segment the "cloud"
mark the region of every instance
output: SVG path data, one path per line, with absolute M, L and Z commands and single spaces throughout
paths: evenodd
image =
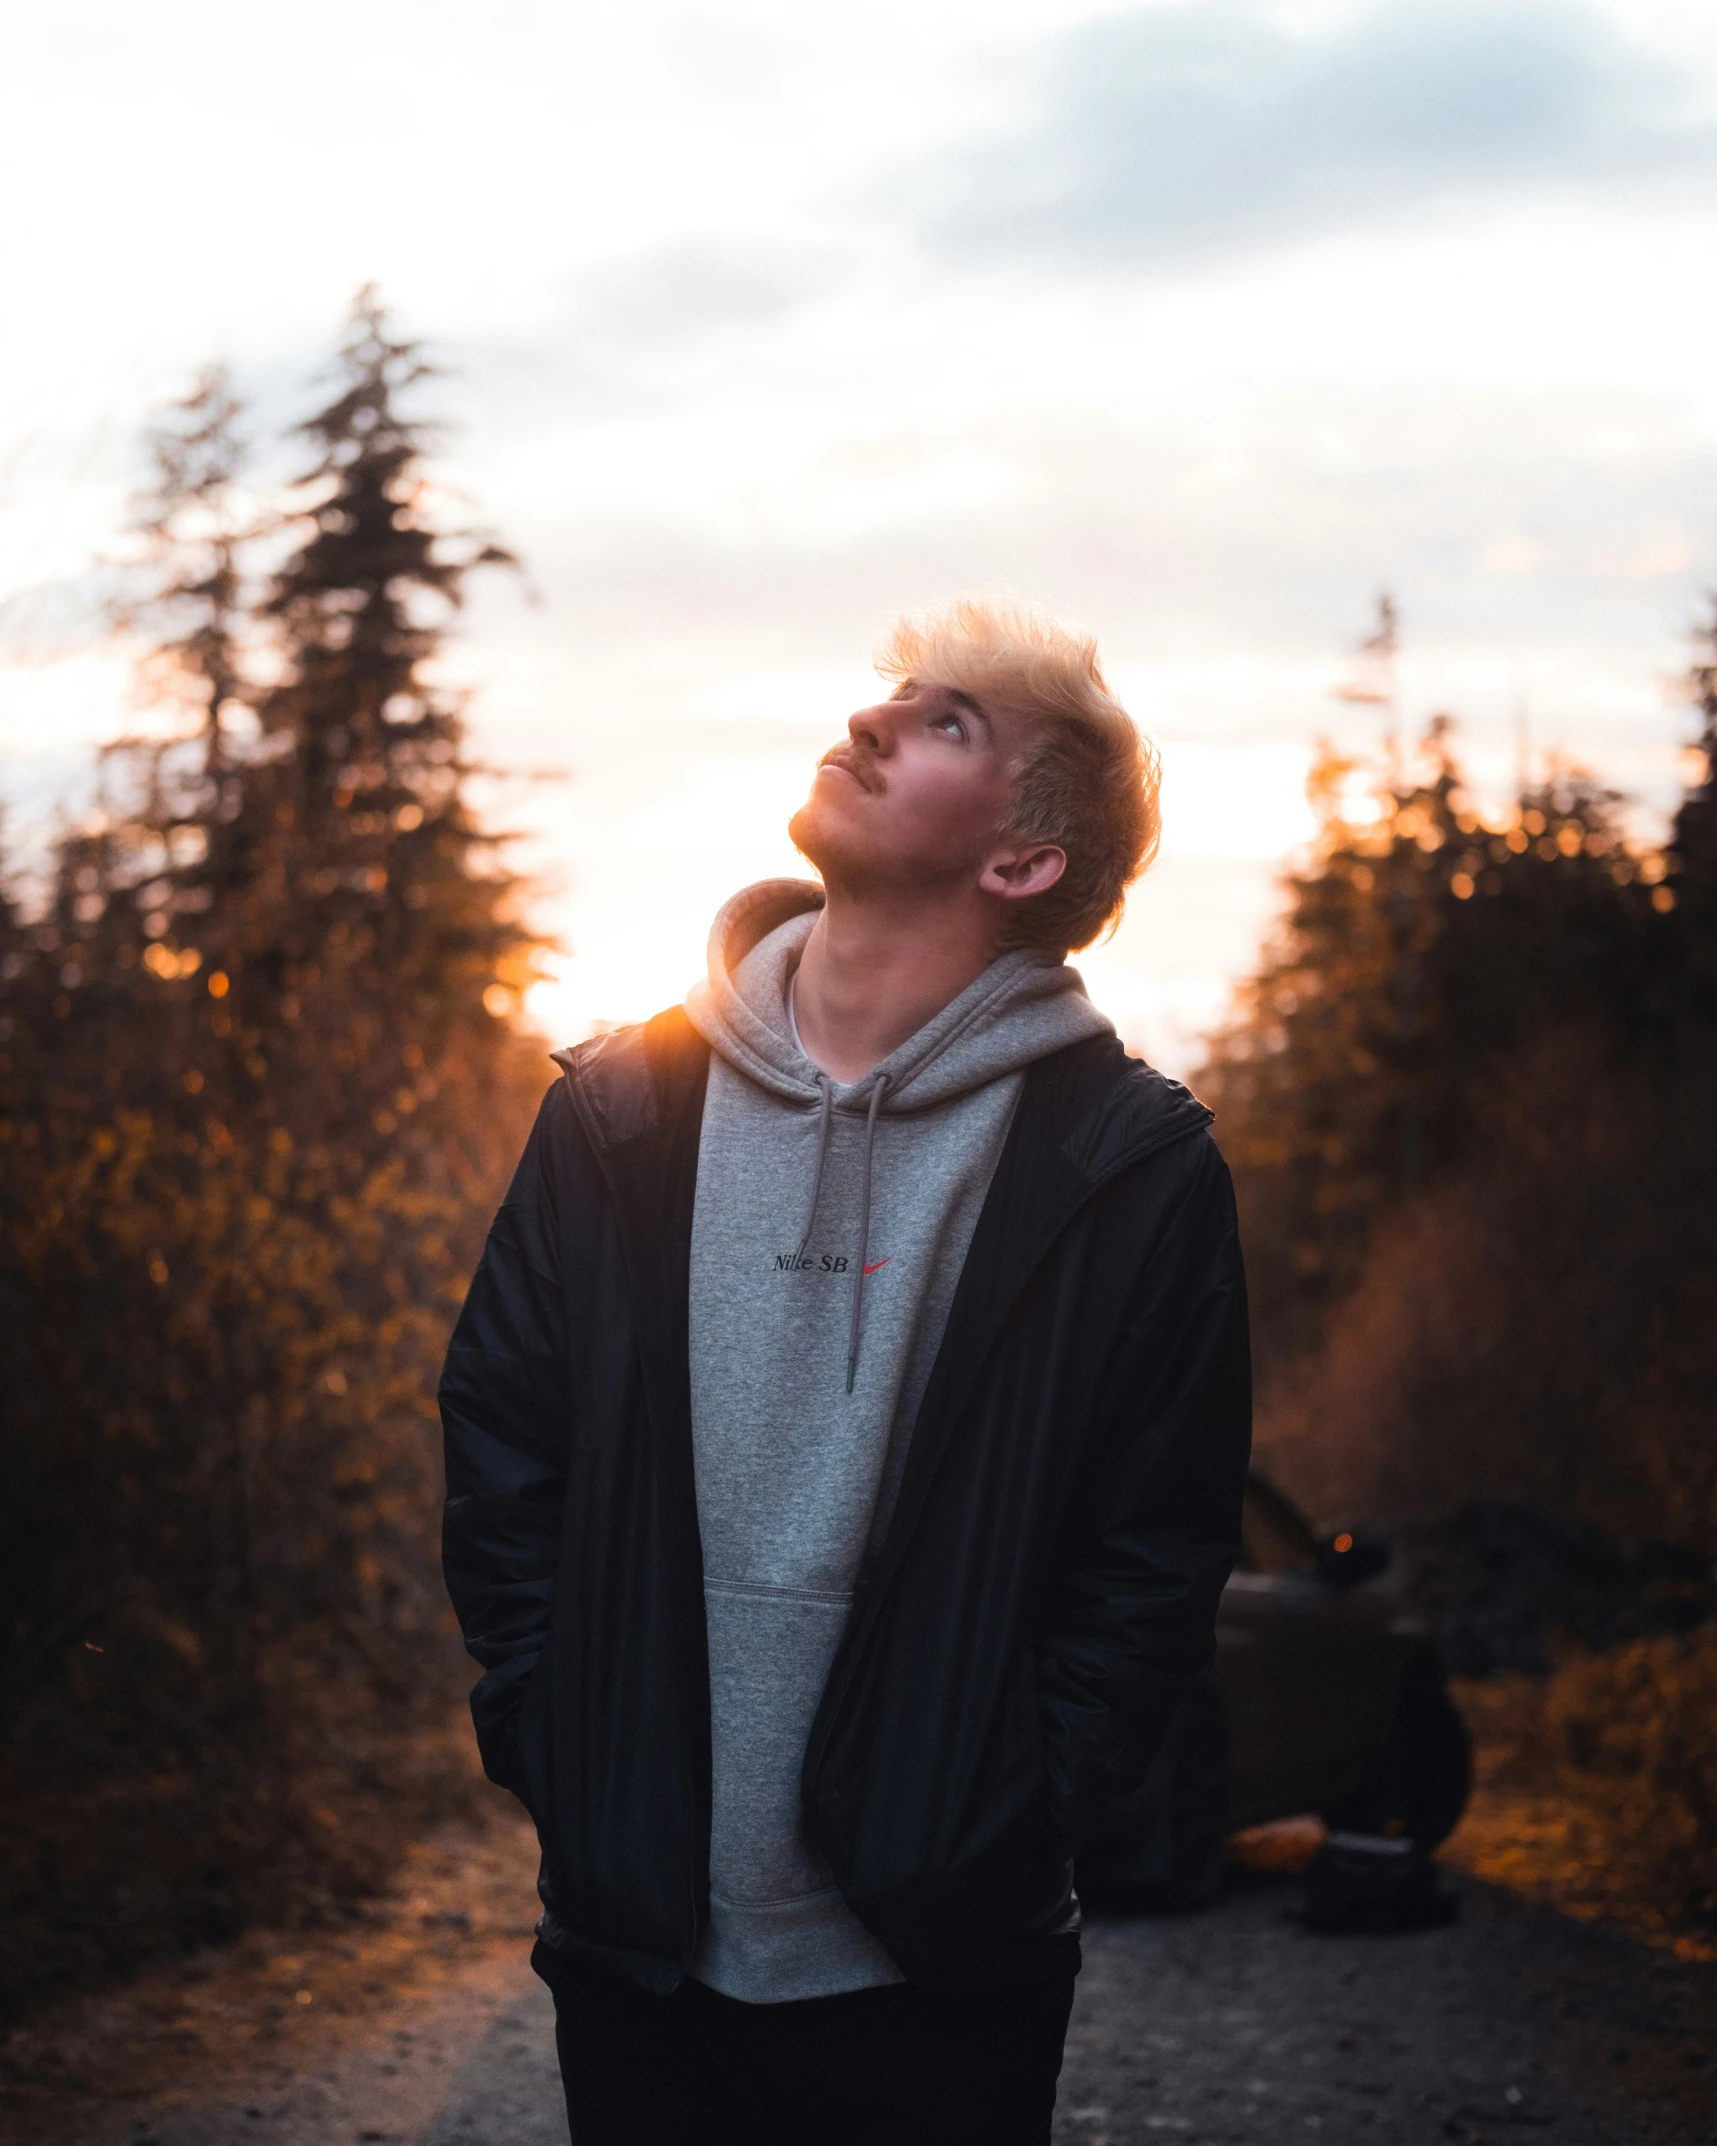
M 758 325 L 792 311 L 827 284 L 830 264 L 824 256 L 776 246 L 709 239 L 662 245 L 589 269 L 577 279 L 572 310 L 582 323 L 617 342 L 649 344 L 676 343 L 718 328 Z
M 1322 34 L 1290 34 L 1245 0 L 1193 0 L 1089 23 L 1033 53 L 1015 124 L 919 167 L 905 195 L 921 241 L 941 259 L 1115 264 L 1183 261 L 1309 238 L 1472 197 L 1702 169 L 1717 165 L 1717 129 L 1691 112 L 1685 77 L 1576 0 L 1395 0 Z
M 819 509 L 832 453 L 793 515 L 608 505 L 579 517 L 501 517 L 543 581 L 550 604 L 522 628 L 510 612 L 503 627 L 580 649 L 581 696 L 651 714 L 635 731 L 641 753 L 658 751 L 658 728 L 719 680 L 860 666 L 896 611 L 971 587 L 1004 588 L 1066 604 L 1097 626 L 1114 660 L 1169 667 L 1228 662 L 1296 672 L 1337 664 L 1382 582 L 1401 597 L 1413 639 L 1492 648 L 1501 692 L 1518 647 L 1590 650 L 1605 678 L 1629 674 L 1649 699 L 1695 604 L 1699 563 L 1717 557 L 1717 444 L 1688 433 L 1674 412 L 1616 390 L 1449 395 L 1435 387 L 1355 398 L 1345 390 L 1296 390 L 1231 400 L 1209 420 L 1176 410 L 1125 420 L 1106 410 L 989 411 L 933 441 L 954 467 L 994 474 L 927 513 L 911 473 L 932 442 L 928 433 L 884 435 L 871 459 L 903 473 L 863 521 L 834 527 Z M 1251 735 L 1309 735 L 1329 711 L 1259 685 L 1245 717 Z
M 850 261 L 835 249 L 803 247 L 764 240 L 706 236 L 659 244 L 582 267 L 564 282 L 555 314 L 528 336 L 467 336 L 446 345 L 451 369 L 476 383 L 491 422 L 512 429 L 537 427 L 575 415 L 632 415 L 656 411 L 683 391 L 686 379 L 735 339 L 777 332 L 835 288 L 850 271 Z

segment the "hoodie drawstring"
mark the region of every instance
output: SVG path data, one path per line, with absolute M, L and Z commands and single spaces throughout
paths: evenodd
M 816 1076 L 821 1098 L 817 1154 L 809 1205 L 795 1263 L 802 1262 L 810 1241 L 821 1193 L 830 1138 L 832 1114 L 832 1084 L 828 1076 L 819 1071 Z
M 881 1101 L 889 1083 L 886 1074 L 875 1081 L 868 1106 L 862 1180 L 859 1250 L 853 1277 L 846 1384 L 849 1395 L 854 1389 L 859 1350 L 871 1204 L 875 1130 Z M 809 1204 L 795 1262 L 802 1262 L 809 1246 L 820 1202 L 832 1132 L 833 1084 L 827 1075 L 817 1072 L 820 1101 L 817 1152 Z
M 854 1390 L 860 1342 L 862 1308 L 868 1248 L 875 1129 L 882 1096 L 888 1085 L 888 1076 L 876 1078 L 869 1104 L 863 1167 L 859 1250 L 854 1275 L 846 1385 L 848 1395 Z M 825 1114 L 829 1106 L 829 1092 L 825 1084 Z

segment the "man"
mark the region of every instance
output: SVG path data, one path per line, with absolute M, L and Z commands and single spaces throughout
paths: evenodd
M 543 1844 L 537 1969 L 550 1985 L 575 2143 L 998 2146 L 1047 2140 L 1080 1945 L 1071 1858 L 1114 1799 L 1142 1782 L 1174 1711 L 1210 1660 L 1215 1609 L 1235 1551 L 1249 1428 L 1248 1329 L 1231 1191 L 1201 1104 L 1124 1052 L 1063 957 L 1105 928 L 1156 840 L 1155 766 L 1102 680 L 1093 643 L 1033 613 L 970 602 L 898 627 L 880 666 L 896 685 L 823 760 L 789 833 L 823 882 L 769 881 L 738 894 L 715 920 L 708 978 L 681 1008 L 555 1056 L 562 1063 L 474 1280 L 444 1372 L 447 1582 L 482 1677 L 472 1703 L 486 1770 L 526 1802 Z

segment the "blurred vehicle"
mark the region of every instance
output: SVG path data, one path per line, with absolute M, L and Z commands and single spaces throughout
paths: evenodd
M 1144 1787 L 1120 1803 L 1077 1861 L 1082 1892 L 1146 1889 L 1170 1904 L 1194 1907 L 1215 1897 L 1223 1882 L 1229 1831 L 1311 1812 L 1333 1829 L 1406 1838 L 1428 1853 L 1454 1829 L 1470 1787 L 1470 1745 L 1425 1627 L 1384 1579 L 1391 1557 L 1386 1543 L 1345 1529 L 1320 1540 L 1290 1501 L 1255 1473 L 1245 1495 L 1242 1554 L 1221 1600 L 1215 1664 L 1203 1687 L 1178 1713 L 1163 1752 Z

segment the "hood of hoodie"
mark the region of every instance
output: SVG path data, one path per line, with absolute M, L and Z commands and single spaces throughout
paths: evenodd
M 809 1060 L 797 1041 L 789 1008 L 789 987 L 825 896 L 816 884 L 792 878 L 760 882 L 736 894 L 717 914 L 709 939 L 707 976 L 686 998 L 688 1016 L 712 1049 L 739 1073 L 785 1102 L 860 1114 L 902 1115 L 947 1103 L 1085 1037 L 1112 1032 L 1112 1025 L 1090 1002 L 1079 973 L 1051 954 L 1030 950 L 1008 951 L 862 1079 L 846 1085 L 832 1081 Z

